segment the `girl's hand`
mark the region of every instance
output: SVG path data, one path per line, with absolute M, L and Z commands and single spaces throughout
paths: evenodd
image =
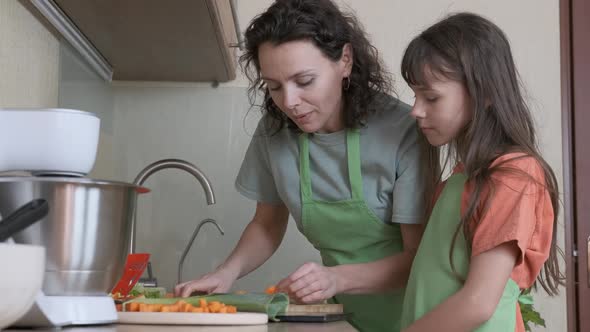
M 338 293 L 340 278 L 331 268 L 320 265 L 316 263 L 309 262 L 304 264 L 289 276 L 280 281 L 277 285 L 277 291 L 287 293 L 292 301 L 303 304 L 308 304 L 321 302 L 332 297 Z
M 220 269 L 194 280 L 182 283 L 175 286 L 174 291 L 175 296 L 180 297 L 188 297 L 195 292 L 208 294 L 213 293 L 227 293 L 237 278 L 231 272 Z

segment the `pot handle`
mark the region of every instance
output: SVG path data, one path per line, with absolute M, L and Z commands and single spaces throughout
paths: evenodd
M 43 218 L 48 214 L 49 210 L 48 202 L 44 199 L 36 199 L 24 205 L 11 214 L 0 222 L 0 243 L 11 237 L 16 233 L 21 231 Z

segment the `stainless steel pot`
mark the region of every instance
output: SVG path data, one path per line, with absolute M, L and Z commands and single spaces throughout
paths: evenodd
M 50 210 L 47 216 L 34 225 L 14 236 L 16 242 L 46 246 L 46 271 L 43 286 L 44 293 L 48 295 L 100 295 L 108 293 L 122 273 L 128 249 L 134 209 L 138 193 L 149 191 L 142 187 L 122 182 L 98 181 L 86 178 L 44 177 L 0 177 L 0 214 L 6 215 L 33 199 L 40 198 L 47 200 Z

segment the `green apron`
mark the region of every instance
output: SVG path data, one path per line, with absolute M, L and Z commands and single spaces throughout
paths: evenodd
M 359 145 L 359 130 L 348 130 L 347 135 L 347 154 L 349 178 L 351 187 L 351 199 L 332 202 L 313 200 L 309 161 L 309 137 L 305 133 L 300 136 L 300 179 L 302 203 L 302 232 L 314 247 L 319 250 L 324 265 L 329 267 L 342 264 L 365 263 L 381 259 L 402 251 L 403 247 L 399 224 L 392 225 L 386 224 L 375 215 L 365 202 L 363 194 Z M 337 303 L 343 303 L 345 312 L 351 313 L 348 320 L 353 326 L 361 331 L 399 331 L 399 326 L 403 296 L 403 290 L 373 295 L 336 295 L 331 301 Z
M 402 329 L 407 327 L 462 288 L 463 284 L 457 277 L 466 278 L 469 269 L 470 253 L 463 232 L 458 233 L 453 253 L 453 259 L 456 275 L 451 267 L 449 256 L 453 236 L 460 221 L 461 199 L 466 179 L 466 175 L 458 173 L 451 176 L 448 180 L 433 210 L 413 263 L 406 291 L 401 322 Z M 515 331 L 516 323 L 517 302 L 520 292 L 518 285 L 510 278 L 492 318 L 475 330 L 479 332 L 490 331 L 498 332 Z

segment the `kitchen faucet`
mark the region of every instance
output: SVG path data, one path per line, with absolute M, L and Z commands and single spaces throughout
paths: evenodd
M 157 161 L 147 166 L 138 174 L 133 183 L 138 186 L 140 186 L 153 174 L 162 169 L 174 168 L 186 171 L 194 176 L 199 182 L 205 191 L 207 204 L 210 205 L 215 204 L 215 197 L 210 183 L 206 176 L 193 164 L 183 160 L 177 159 L 162 159 L 164 160 Z M 129 253 L 135 253 L 136 233 L 136 204 L 133 210 L 133 215 L 132 220 Z
M 202 226 L 206 223 L 210 223 L 214 224 L 221 234 L 222 235 L 224 235 L 224 232 L 220 226 L 215 220 L 208 218 L 203 220 L 198 224 L 198 225 L 193 233 L 191 238 L 182 255 L 180 259 L 178 268 L 177 277 L 177 283 L 175 284 L 180 284 L 182 281 L 182 272 L 184 260 L 190 249 L 192 245 Z

